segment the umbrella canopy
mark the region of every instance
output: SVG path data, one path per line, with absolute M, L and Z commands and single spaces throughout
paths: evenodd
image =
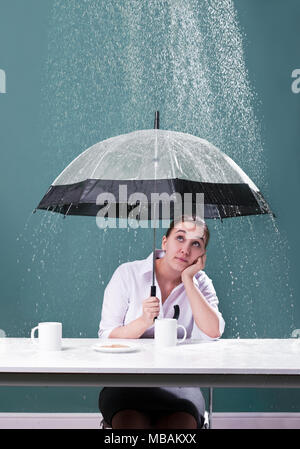
M 39 204 L 37 209 L 47 209 L 69 215 L 84 215 L 95 216 L 104 205 L 104 200 L 101 204 L 98 196 L 108 192 L 114 196 L 116 204 L 115 215 L 120 217 L 125 205 L 127 214 L 136 204 L 135 200 L 130 206 L 127 199 L 139 191 L 145 200 L 138 202 L 148 208 L 153 200 L 150 196 L 154 193 L 171 195 L 175 193 L 192 195 L 192 203 L 196 203 L 195 193 L 204 194 L 204 218 L 221 218 L 259 214 L 273 214 L 258 188 L 236 163 L 228 156 L 206 140 L 186 133 L 157 129 L 147 129 L 133 132 L 104 140 L 90 147 L 73 160 L 54 181 Z M 148 218 L 151 219 L 150 208 Z M 126 188 L 126 196 L 123 195 Z

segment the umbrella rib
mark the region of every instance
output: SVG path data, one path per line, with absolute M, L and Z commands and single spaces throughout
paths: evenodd
M 100 158 L 93 171 L 91 174 L 91 179 L 93 179 L 94 174 L 97 169 L 104 158 L 108 152 L 110 150 L 106 149 L 102 155 L 101 154 Z
M 91 148 L 87 148 L 87 149 L 78 155 L 74 160 L 70 162 L 67 166 L 55 179 L 52 184 L 53 185 L 55 185 L 56 184 L 58 179 L 66 172 L 68 168 L 84 154 L 88 152 L 90 149 Z
M 80 171 L 81 172 L 85 172 L 87 166 L 88 167 L 90 164 L 90 160 L 87 160 L 82 167 Z M 78 181 L 78 177 L 77 179 L 77 182 L 85 181 L 87 179 L 91 179 L 91 177 L 87 177 L 89 176 L 86 177 L 80 181 L 80 177 Z M 70 175 L 69 178 L 70 179 Z M 72 183 L 74 182 L 70 182 Z M 71 180 L 72 181 L 72 178 Z M 69 181 L 68 182 L 69 184 Z
M 70 204 L 65 214 L 64 215 L 64 219 L 65 217 L 68 213 L 70 209 L 71 208 L 73 203 L 70 203 Z
M 171 166 L 173 177 L 173 178 L 177 177 L 175 175 L 174 163 L 172 159 L 173 155 L 171 152 L 170 148 L 170 144 L 169 133 L 168 135 L 168 144 L 169 156 L 171 164 Z

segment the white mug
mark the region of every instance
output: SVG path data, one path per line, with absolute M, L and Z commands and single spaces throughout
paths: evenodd
M 177 324 L 177 320 L 172 318 L 164 318 L 160 319 L 155 319 L 155 343 L 157 347 L 165 347 L 176 346 L 177 342 L 182 343 L 186 338 L 187 333 L 184 326 Z M 182 339 L 178 340 L 177 337 L 177 330 L 180 326 L 184 331 L 184 335 Z
M 31 341 L 39 346 L 40 350 L 51 351 L 56 351 L 61 349 L 62 333 L 62 323 L 58 322 L 43 322 L 38 324 L 38 326 L 34 327 L 31 331 Z M 38 339 L 34 338 L 35 330 L 38 330 Z

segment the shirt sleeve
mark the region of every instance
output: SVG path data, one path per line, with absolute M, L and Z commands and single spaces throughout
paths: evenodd
M 220 337 L 223 333 L 225 328 L 225 322 L 221 313 L 218 308 L 219 301 L 214 287 L 211 279 L 202 271 L 196 280 L 195 284 L 199 289 L 201 293 L 205 299 L 214 310 L 217 314 L 219 319 L 219 327 Z M 192 338 L 202 339 L 209 340 L 216 340 L 216 338 L 209 337 L 209 336 L 199 329 L 195 322 L 194 323 L 192 334 Z
M 115 271 L 104 291 L 101 318 L 99 326 L 98 337 L 101 338 L 107 338 L 113 329 L 124 325 L 124 320 L 128 309 L 129 303 L 128 287 L 126 281 L 127 278 L 124 266 L 120 265 Z

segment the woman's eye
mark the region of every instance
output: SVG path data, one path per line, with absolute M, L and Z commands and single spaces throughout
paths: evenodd
M 177 240 L 183 241 L 181 240 L 183 240 L 183 236 L 177 236 Z

